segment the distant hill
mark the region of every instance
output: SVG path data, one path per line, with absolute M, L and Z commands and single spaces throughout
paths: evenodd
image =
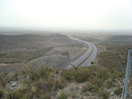
M 63 35 L 47 34 L 48 35 L 44 34 L 46 35 L 0 35 L 0 49 L 7 48 L 5 49 L 10 48 L 43 48 L 53 46 L 55 45 L 53 44 L 58 45 L 66 43 L 70 43 L 70 41 L 68 42 L 69 39 L 67 39 L 69 38 Z
M 130 35 L 120 35 L 118 36 L 113 36 L 103 41 L 103 43 L 109 43 L 122 44 L 129 44 L 127 45 L 132 44 L 132 36 Z

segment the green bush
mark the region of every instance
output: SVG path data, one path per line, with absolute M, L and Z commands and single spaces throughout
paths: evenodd
M 94 62 L 91 62 L 91 64 L 94 64 Z
M 66 82 L 64 78 L 60 77 L 59 77 L 55 79 L 54 80 L 54 89 L 56 90 L 61 89 L 65 86 Z
M 122 88 L 118 88 L 113 92 L 117 95 L 120 95 L 122 92 Z
M 81 83 L 86 81 L 90 81 L 91 80 L 92 82 L 93 79 L 97 81 L 98 87 L 100 84 L 101 83 L 102 83 L 109 78 L 110 74 L 109 71 L 101 67 L 97 69 L 95 66 L 90 66 L 92 67 L 82 67 L 75 69 L 75 68 L 63 70 L 62 75 L 67 81 L 70 81 L 75 80 L 77 82 Z
M 33 99 L 33 93 L 29 92 L 28 92 L 24 94 L 23 95 L 21 99 Z
M 74 71 L 74 75 L 75 81 L 76 81 L 80 83 L 88 80 L 88 77 L 90 77 L 89 70 L 88 68 L 79 68 L 75 73 Z
M 67 99 L 67 97 L 63 91 L 58 98 L 59 99 Z
M 84 86 L 82 90 L 84 92 L 98 92 L 99 88 L 95 85 L 93 84 L 89 84 L 85 86 Z
M 46 79 L 47 79 L 52 76 L 54 72 L 52 68 L 44 66 L 40 67 L 40 68 L 36 70 L 37 69 L 32 69 L 30 70 L 31 80 L 34 81 L 35 81 L 41 78 Z
M 6 83 L 2 76 L 0 74 L 0 85 L 5 86 Z
M 52 68 L 44 66 L 42 66 L 39 70 L 40 76 L 45 79 L 46 79 L 50 76 L 48 75 L 52 75 L 54 71 L 53 70 Z
M 73 73 L 72 69 L 66 70 L 68 69 L 64 69 L 62 73 L 62 76 L 68 81 L 74 80 L 73 79 Z
M 108 99 L 109 95 L 111 94 L 105 90 L 100 90 L 99 92 L 99 96 L 103 99 Z
M 0 99 L 2 99 L 2 98 L 4 95 L 4 89 L 1 85 L 0 88 Z
M 13 91 L 11 92 L 12 91 L 8 92 L 7 97 L 7 99 L 21 99 L 23 97 L 22 93 L 21 93 L 18 91 Z
M 46 94 L 42 94 L 40 97 L 40 99 L 50 99 L 50 94 L 48 93 L 44 93 Z
M 111 79 L 110 77 L 107 81 L 107 87 L 110 88 L 114 86 L 113 83 L 112 77 Z

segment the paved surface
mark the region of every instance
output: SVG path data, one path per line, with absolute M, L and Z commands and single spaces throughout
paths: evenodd
M 75 61 L 71 63 L 71 64 L 67 66 L 67 68 L 71 68 L 73 66 L 87 66 L 91 65 L 91 63 L 96 57 L 97 52 L 97 48 L 96 47 L 93 43 L 82 40 L 69 36 L 70 39 L 74 40 L 87 44 L 89 48 L 88 49 L 85 53 L 85 54 L 80 57 Z

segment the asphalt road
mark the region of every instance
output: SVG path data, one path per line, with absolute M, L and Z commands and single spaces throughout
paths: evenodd
M 73 66 L 87 66 L 91 65 L 91 62 L 94 61 L 95 57 L 96 59 L 97 49 L 96 47 L 93 43 L 82 40 L 69 36 L 70 39 L 78 41 L 84 43 L 88 45 L 88 49 L 85 53 L 85 54 L 80 57 L 75 61 L 71 63 L 71 64 L 67 66 L 67 68 L 71 68 Z

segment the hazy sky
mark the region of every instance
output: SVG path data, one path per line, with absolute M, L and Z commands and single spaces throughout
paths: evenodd
M 41 28 L 49 30 L 69 29 L 78 30 L 132 30 L 132 0 L 0 0 L 0 27 L 13 27 L 34 28 Z

